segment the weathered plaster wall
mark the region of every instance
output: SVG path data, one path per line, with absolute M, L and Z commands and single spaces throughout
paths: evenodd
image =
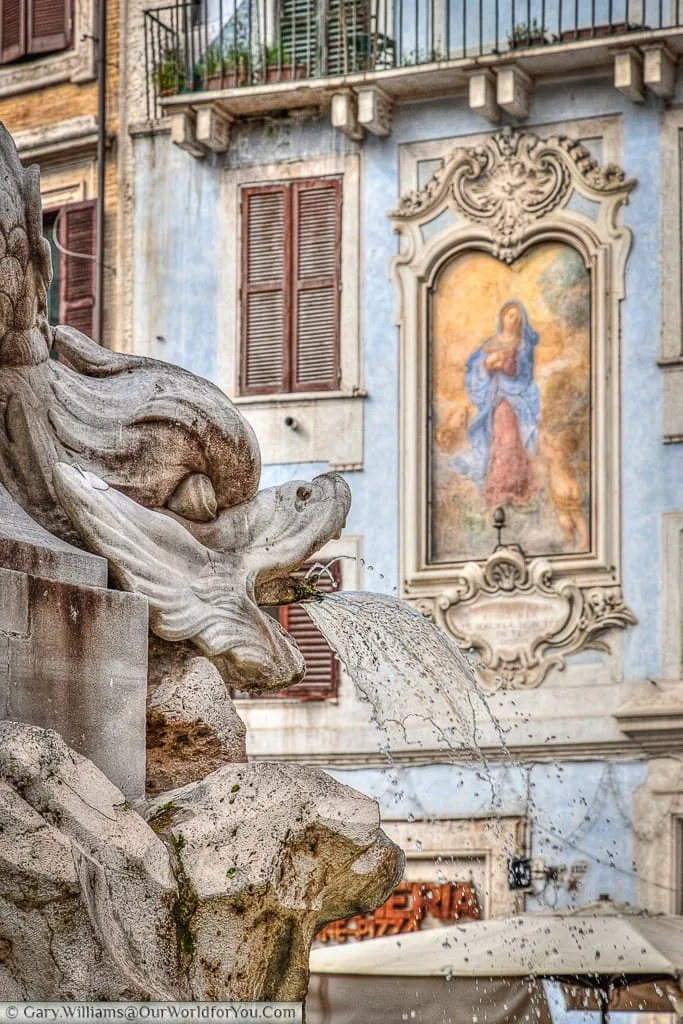
M 638 881 L 635 870 L 631 795 L 645 780 L 646 768 L 642 762 L 588 762 L 572 764 L 437 765 L 372 772 L 365 771 L 333 772 L 336 778 L 379 800 L 383 820 L 415 821 L 415 845 L 405 853 L 420 853 L 420 821 L 453 819 L 452 850 L 458 851 L 458 820 L 473 817 L 519 815 L 531 823 L 529 855 L 543 860 L 546 866 L 567 867 L 582 860 L 588 864 L 587 874 L 579 876 L 577 889 L 568 890 L 568 870 L 556 882 L 548 883 L 540 900 L 528 896 L 527 910 L 550 905 L 564 906 L 590 902 L 607 893 L 613 900 L 638 901 Z M 539 895 L 544 882 L 534 881 L 534 889 Z
M 136 176 L 135 182 L 136 228 L 134 243 L 134 287 L 132 299 L 135 312 L 136 351 L 182 365 L 205 377 L 215 379 L 217 371 L 217 344 L 218 270 L 216 256 L 220 241 L 221 219 L 218 204 L 219 175 L 211 164 L 194 160 L 171 144 L 167 133 L 135 140 Z
M 527 127 L 541 131 L 546 124 L 613 114 L 623 119 L 623 167 L 638 183 L 624 217 L 635 237 L 627 268 L 627 295 L 622 307 L 622 427 L 623 577 L 626 599 L 640 622 L 623 637 L 623 677 L 632 682 L 660 674 L 661 515 L 683 504 L 683 447 L 661 445 L 662 377 L 657 364 L 660 328 L 660 283 L 659 138 L 662 104 L 652 96 L 642 105 L 631 104 L 604 79 L 536 89 Z M 217 200 L 221 167 L 309 158 L 354 146 L 322 120 L 281 121 L 237 124 L 228 155 L 197 162 L 171 145 L 167 133 L 135 140 L 136 237 L 135 342 L 139 351 L 149 351 L 215 378 L 217 373 L 217 306 L 221 300 L 215 256 L 222 231 L 228 230 Z M 368 564 L 366 586 L 390 591 L 398 582 L 398 334 L 394 321 L 396 294 L 387 272 L 397 246 L 386 214 L 397 200 L 399 147 L 405 143 L 480 133 L 486 126 L 459 98 L 396 107 L 389 139 L 366 138 L 362 146 L 362 333 L 366 390 L 364 471 L 348 475 L 355 496 L 348 529 L 363 535 Z M 268 484 L 324 469 L 319 464 L 264 467 L 264 483 Z M 584 674 L 605 663 L 605 656 L 592 653 L 574 659 Z M 615 638 L 617 665 L 621 638 Z
M 611 638 L 613 656 L 588 650 L 570 659 L 571 671 L 553 674 L 538 690 L 495 697 L 489 706 L 510 730 L 505 739 L 516 755 L 497 750 L 487 765 L 435 764 L 439 756 L 406 751 L 387 769 L 367 706 L 357 702 L 350 684 L 343 684 L 339 703 L 257 702 L 239 708 L 248 725 L 248 748 L 251 756 L 307 759 L 334 766 L 333 775 L 379 800 L 384 818 L 407 821 L 446 820 L 452 829 L 452 851 L 458 851 L 458 821 L 494 813 L 524 817 L 529 821 L 530 855 L 554 866 L 586 861 L 587 871 L 570 892 L 566 873 L 526 902 L 528 906 L 589 902 L 605 892 L 614 900 L 642 900 L 634 868 L 634 855 L 647 875 L 652 862 L 635 850 L 638 842 L 654 851 L 671 829 L 670 815 L 642 837 L 634 823 L 633 795 L 648 777 L 643 746 L 630 744 L 614 715 L 639 682 L 661 674 L 662 577 L 668 569 L 659 554 L 662 515 L 683 508 L 683 446 L 662 445 L 662 376 L 659 366 L 661 276 L 666 273 L 666 253 L 660 265 L 660 133 L 663 105 L 651 96 L 642 106 L 629 103 L 605 78 L 536 88 L 527 127 L 543 135 L 544 126 L 613 114 L 621 122 L 621 165 L 639 182 L 623 215 L 635 238 L 627 266 L 621 349 L 622 576 L 626 600 L 639 619 L 638 626 Z M 222 168 L 304 159 L 357 149 L 323 120 L 281 121 L 236 124 L 228 155 L 199 162 L 174 149 L 167 133 L 134 138 L 136 211 L 134 336 L 136 349 L 162 356 L 218 379 L 220 275 L 215 257 L 227 232 L 233 233 L 218 200 Z M 362 538 L 364 587 L 390 593 L 398 587 L 399 517 L 399 339 L 395 322 L 396 294 L 388 270 L 397 245 L 387 215 L 398 199 L 401 145 L 480 134 L 487 126 L 460 97 L 397 106 L 390 138 L 367 137 L 360 148 L 362 193 L 360 245 L 365 442 L 363 471 L 346 474 L 354 495 L 347 531 Z M 262 481 L 265 486 L 325 471 L 325 463 L 264 466 Z M 671 879 L 647 879 L 667 908 L 673 909 Z M 482 743 L 494 745 L 500 741 L 490 723 L 482 722 Z
M 622 307 L 622 480 L 623 580 L 626 599 L 639 620 L 639 627 L 627 631 L 624 640 L 624 678 L 635 680 L 658 675 L 661 670 L 659 604 L 662 571 L 659 542 L 661 514 L 680 507 L 683 500 L 683 448 L 661 444 L 662 377 L 657 364 L 660 327 L 660 248 L 659 136 L 662 105 L 654 98 L 641 105 L 630 104 L 605 81 L 581 82 L 575 89 L 566 84 L 536 90 L 527 127 L 542 129 L 543 124 L 617 113 L 623 118 L 623 165 L 628 176 L 639 180 L 624 218 L 634 232 L 634 244 L 627 266 L 626 297 Z M 483 123 L 462 104 L 456 115 L 450 102 L 410 105 L 396 109 L 392 136 L 388 141 L 368 140 L 365 144 L 366 251 L 378 254 L 364 262 L 366 292 L 381 309 L 391 308 L 393 288 L 378 271 L 379 254 L 395 251 L 390 226 L 376 217 L 376 195 L 387 196 L 398 176 L 395 147 L 401 143 L 481 132 Z M 384 390 L 395 394 L 396 380 L 388 332 L 381 332 L 381 319 L 367 303 L 365 333 L 368 369 L 375 366 Z M 387 532 L 396 530 L 395 519 L 377 524 L 377 531 L 388 545 Z M 390 457 L 396 466 L 397 453 L 384 448 L 382 461 L 385 476 Z M 366 551 L 374 554 L 373 538 L 367 534 Z M 391 142 L 390 167 L 386 150 Z

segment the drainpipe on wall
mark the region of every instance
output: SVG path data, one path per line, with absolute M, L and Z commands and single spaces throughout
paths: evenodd
M 97 195 L 96 226 L 95 302 L 96 318 L 95 322 L 96 338 L 99 344 L 103 344 L 104 234 L 106 131 L 106 81 L 107 59 L 107 19 L 106 0 L 98 0 L 98 46 L 97 69 L 98 96 L 97 171 L 98 191 Z

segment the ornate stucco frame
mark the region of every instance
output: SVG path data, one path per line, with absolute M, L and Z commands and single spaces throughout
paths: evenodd
M 486 671 L 509 685 L 538 685 L 552 663 L 562 667 L 564 653 L 599 644 L 593 638 L 607 626 L 623 626 L 634 620 L 623 604 L 620 586 L 621 518 L 620 514 L 619 373 L 620 304 L 624 296 L 625 265 L 633 236 L 619 219 L 633 183 L 613 164 L 602 167 L 582 145 L 560 134 L 543 139 L 529 132 L 506 128 L 475 144 L 454 149 L 424 187 L 403 196 L 391 218 L 401 243 L 392 268 L 399 295 L 398 321 L 401 339 L 402 455 L 401 478 L 401 575 L 403 595 L 462 640 L 466 640 L 482 654 Z M 579 252 L 591 274 L 592 458 L 592 548 L 589 554 L 551 556 L 517 565 L 514 556 L 487 573 L 489 561 L 430 564 L 427 559 L 429 310 L 429 291 L 445 263 L 468 250 L 485 251 L 509 264 L 530 247 L 546 241 L 567 242 Z M 567 585 L 571 582 L 573 595 L 562 628 L 521 639 L 513 657 L 496 658 L 494 641 L 454 626 L 452 611 L 458 604 L 499 597 L 501 615 L 505 615 L 505 602 L 523 591 L 528 595 L 530 578 L 543 581 L 534 591 L 534 600 L 567 600 Z

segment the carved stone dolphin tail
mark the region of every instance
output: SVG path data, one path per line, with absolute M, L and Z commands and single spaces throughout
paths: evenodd
M 47 319 L 47 292 L 52 276 L 49 244 L 42 236 L 39 169 L 36 165 L 25 169 L 19 159 L 13 138 L 0 123 L 0 283 L 0 366 L 29 366 L 39 364 L 48 358 L 51 337 Z
M 53 347 L 58 354 L 63 355 L 77 372 L 94 377 L 108 377 L 149 364 L 151 360 L 146 357 L 117 352 L 98 345 L 77 329 L 66 326 L 56 326 L 54 330 Z
M 71 368 L 53 362 L 50 368 L 50 420 L 57 438 L 71 459 L 96 473 L 140 503 L 150 507 L 168 507 L 190 519 L 211 518 L 216 512 L 250 499 L 256 491 L 261 467 L 259 446 L 253 430 L 234 404 L 217 386 L 184 369 L 154 359 L 104 350 L 75 328 L 55 327 L 55 349 L 67 358 Z M 212 489 L 212 515 L 205 516 L 187 505 L 188 483 L 184 489 L 186 501 L 174 501 L 174 491 L 190 477 L 199 474 L 206 478 Z
M 52 328 L 47 321 L 47 291 L 52 277 L 50 247 L 43 237 L 38 167 L 23 168 L 10 134 L 0 124 L 0 479 L 15 500 L 46 529 L 74 544 L 80 540 L 55 499 L 51 470 L 56 461 L 81 464 L 138 502 L 151 508 L 166 507 L 191 521 L 210 522 L 220 511 L 250 500 L 256 492 L 261 469 L 259 445 L 251 427 L 228 397 L 215 385 L 183 369 L 157 360 L 106 350 L 70 326 Z M 51 348 L 66 358 L 64 362 L 48 359 Z

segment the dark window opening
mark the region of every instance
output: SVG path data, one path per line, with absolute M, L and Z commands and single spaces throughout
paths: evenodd
M 63 206 L 57 209 L 49 209 L 43 212 L 43 233 L 50 246 L 52 261 L 53 277 L 48 292 L 48 322 L 53 326 L 64 324 L 78 329 L 92 339 L 95 331 L 94 315 L 95 309 L 96 200 L 90 200 Z
M 674 842 L 675 860 L 675 905 L 674 912 L 679 915 L 683 915 L 683 817 L 677 817 L 674 822 L 675 832 Z
M 58 215 L 58 210 L 51 210 L 43 213 L 43 234 L 50 244 L 53 277 L 48 291 L 47 302 L 48 323 L 52 326 L 56 326 L 59 322 L 61 271 L 61 263 L 59 250 L 56 244 L 56 227 Z

